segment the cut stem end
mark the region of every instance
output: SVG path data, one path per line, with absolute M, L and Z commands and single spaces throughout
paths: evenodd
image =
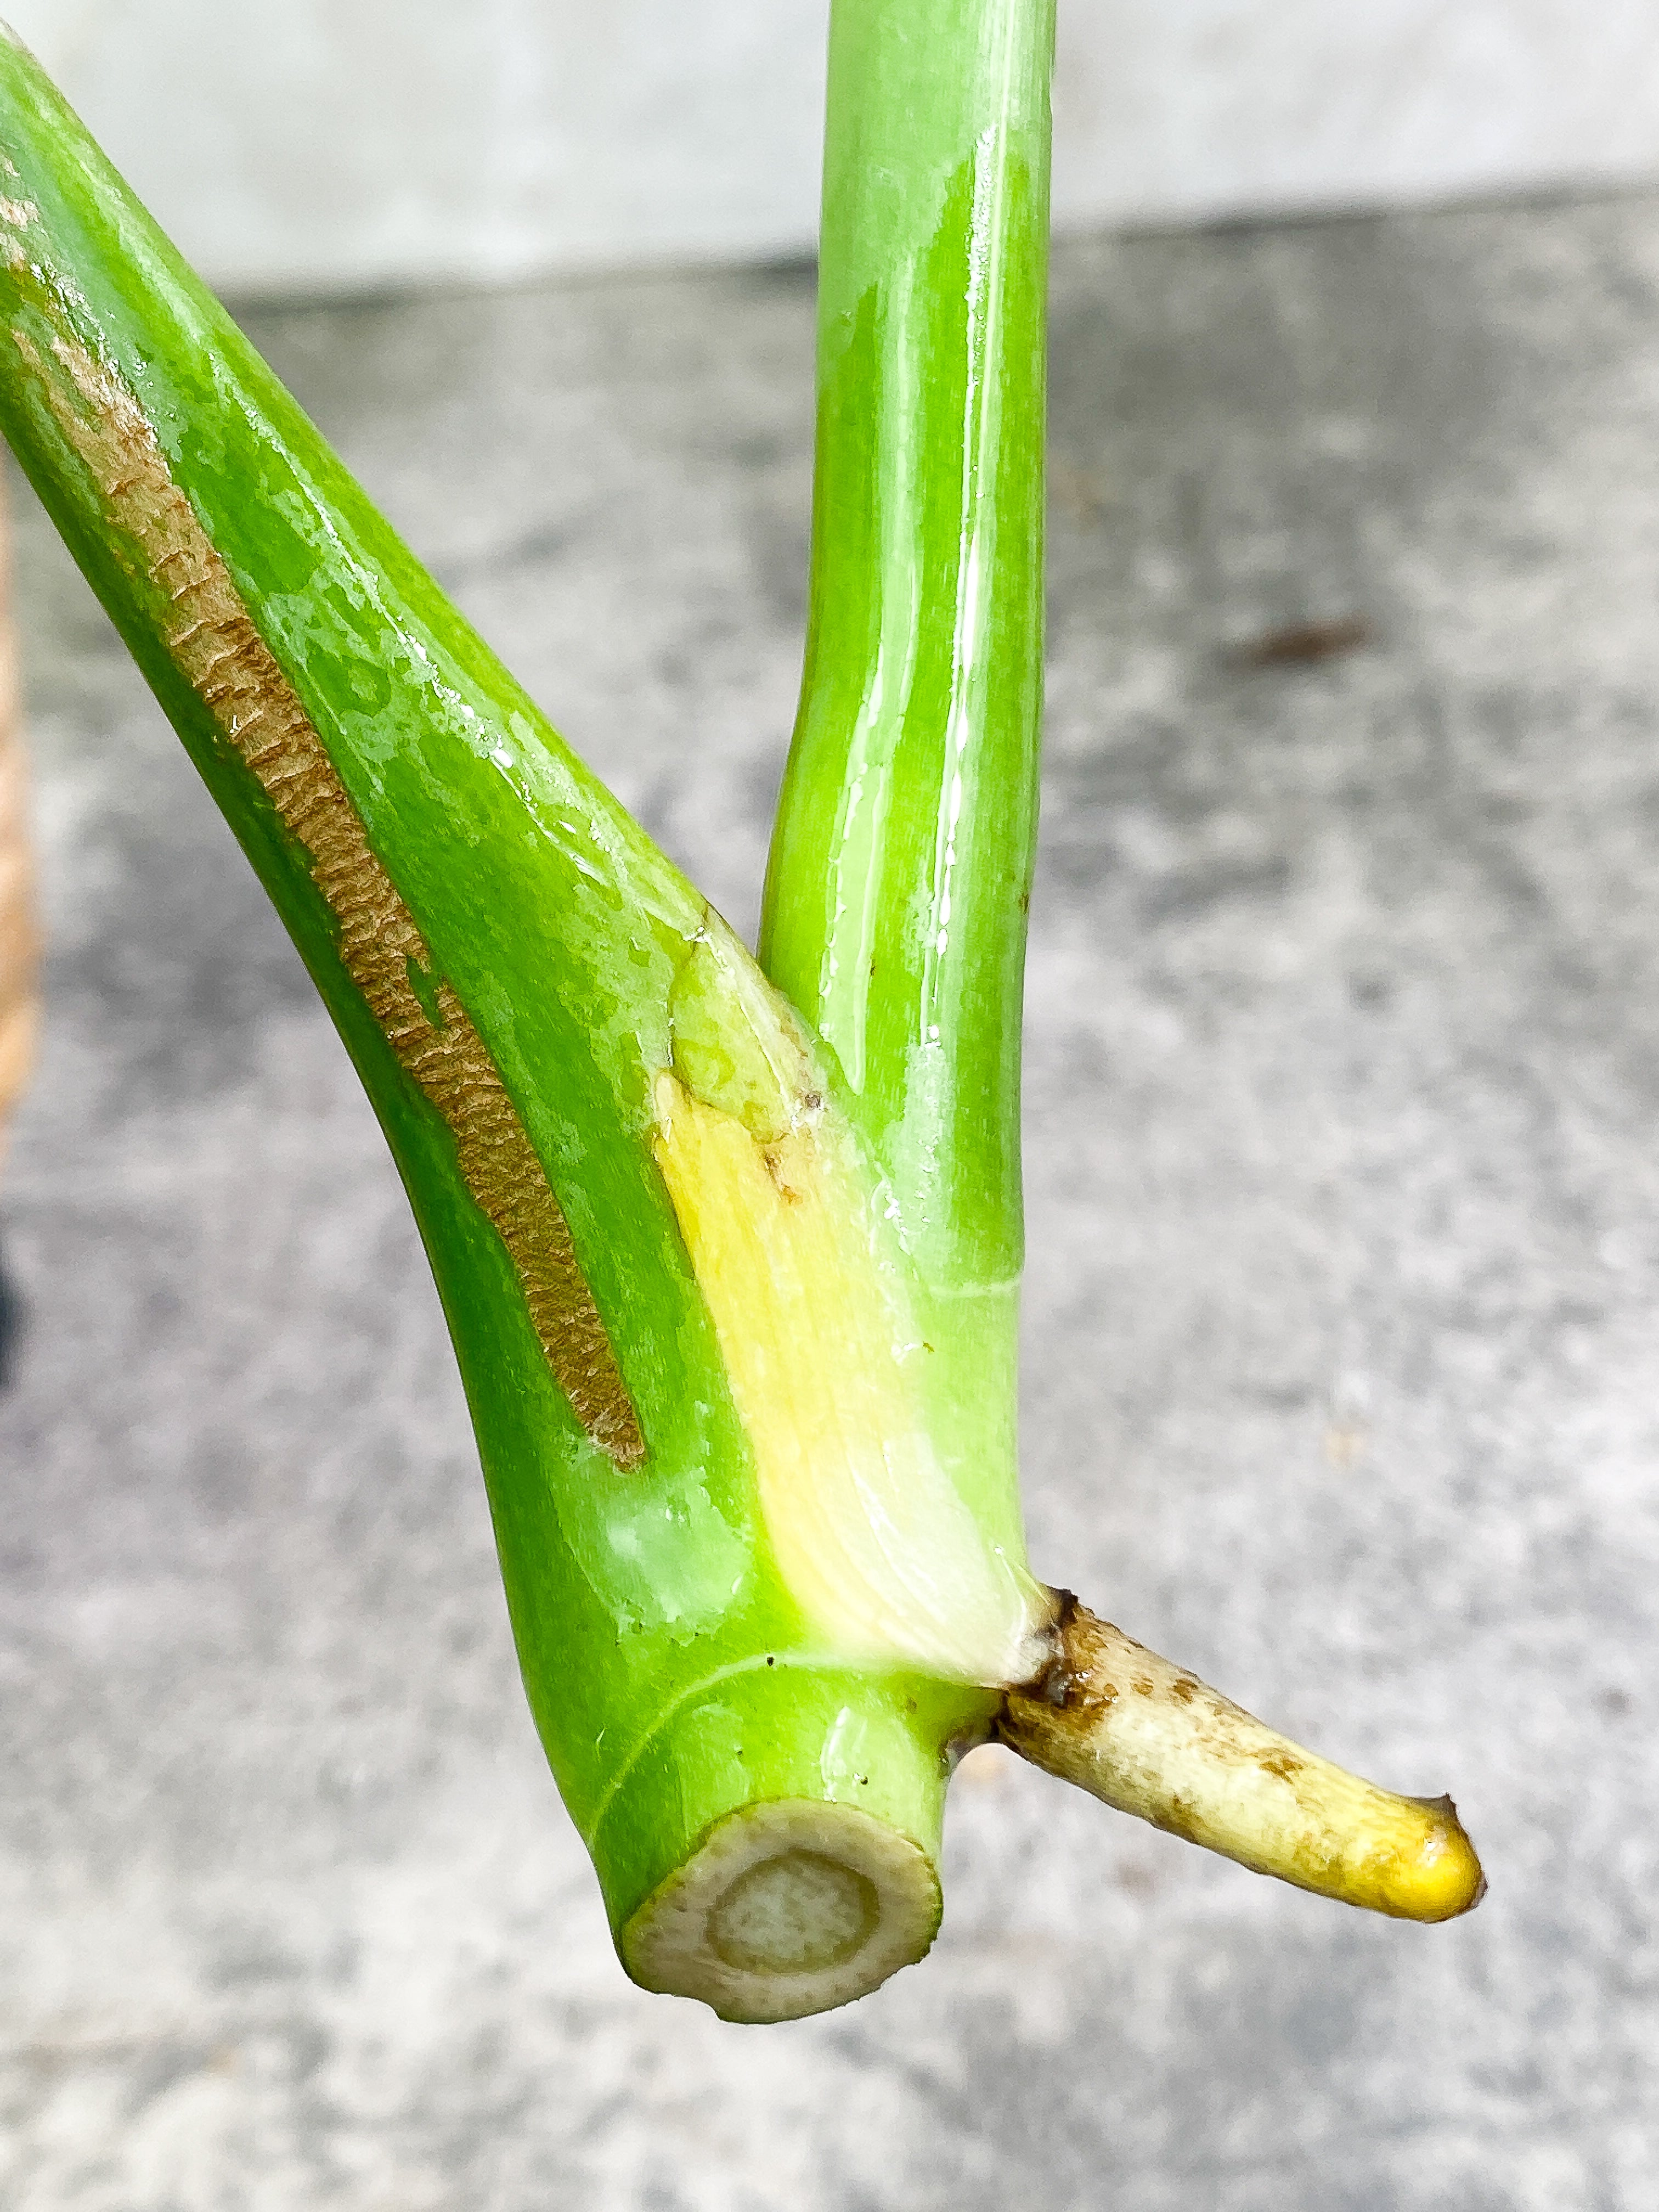
M 837 1803 L 772 1802 L 743 1808 L 716 1824 L 691 1857 L 642 1904 L 622 1931 L 619 1947 L 630 1977 L 646 1989 L 699 1999 L 730 2022 L 773 2023 L 829 2010 L 864 1996 L 928 1950 L 939 1923 L 941 1898 L 934 1868 L 920 1846 L 870 1814 Z

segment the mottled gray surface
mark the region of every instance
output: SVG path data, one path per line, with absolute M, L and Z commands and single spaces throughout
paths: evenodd
M 1477 1916 L 1438 1931 L 1370 1922 L 1206 1860 L 988 1753 L 952 1796 L 947 1924 L 932 1960 L 847 2013 L 777 2030 L 739 2029 L 626 1984 L 521 1705 L 461 1402 L 414 1237 L 366 1108 L 273 919 L 38 512 L 22 514 L 22 585 L 54 947 L 47 1050 L 0 1203 L 33 1323 L 18 1386 L 1 1405 L 0 2200 L 22 2212 L 1646 2212 L 1659 2118 L 1653 1669 L 1659 1658 L 1659 1177 L 1653 1131 L 1659 1080 L 1659 204 L 1635 202 L 1109 243 L 1067 252 L 1056 275 L 1052 738 L 1030 988 L 1028 1469 L 1037 1565 L 1302 1737 L 1407 1789 L 1455 1788 L 1493 1881 Z M 781 273 L 261 316 L 255 334 L 532 690 L 736 921 L 749 926 L 796 670 L 809 479 L 811 283 Z M 1322 665 L 1247 669 L 1236 648 L 1283 623 L 1357 614 L 1373 641 Z

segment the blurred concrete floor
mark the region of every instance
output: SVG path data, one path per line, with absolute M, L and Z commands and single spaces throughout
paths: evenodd
M 19 1380 L 0 1405 L 0 2199 L 15 2212 L 1637 2212 L 1659 2192 L 1659 1775 L 1651 1721 L 1659 1644 L 1659 202 L 1640 199 L 1072 245 L 1056 264 L 1051 733 L 1030 994 L 1028 1469 L 1036 1564 L 1291 1731 L 1401 1788 L 1455 1791 L 1491 1872 L 1487 1904 L 1443 1930 L 1376 1923 L 1210 1861 L 988 1753 L 952 1793 L 946 1926 L 932 1960 L 848 2012 L 778 2030 L 738 2029 L 625 1983 L 522 1707 L 462 1405 L 422 1258 L 369 1115 L 277 925 L 39 511 L 22 512 L 21 575 L 53 950 L 46 1053 L 0 1195 L 6 1252 L 31 1314 Z M 258 314 L 253 333 L 416 545 L 571 736 L 738 924 L 750 927 L 798 663 L 809 486 L 811 281 L 781 271 Z M 1251 666 L 1239 648 L 1287 624 L 1354 617 L 1369 641 L 1328 660 Z

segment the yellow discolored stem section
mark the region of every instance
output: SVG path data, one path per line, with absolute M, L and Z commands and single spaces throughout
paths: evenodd
M 904 1369 L 927 1348 L 902 1340 L 902 1321 L 887 1294 L 854 1182 L 840 1160 L 831 1109 L 820 1106 L 772 1143 L 757 1142 L 737 1117 L 697 1099 L 667 1073 L 658 1079 L 656 1154 L 720 1343 L 732 1393 L 753 1449 L 762 1514 L 782 1580 L 824 1648 L 848 1663 L 914 1666 L 942 1679 L 989 1686 L 1025 1672 L 1040 1658 L 1046 1608 L 1030 1577 L 987 1540 L 940 1464 Z
M 1428 1800 L 1390 1794 L 1287 1741 L 1178 1667 L 1147 1650 L 1066 1595 L 1062 1600 L 1054 1662 L 1032 1685 L 1008 1692 L 997 1731 L 1002 1741 L 1035 1764 L 1112 1805 L 1261 1872 L 1345 1903 L 1419 1923 L 1444 1921 L 1473 1908 L 1485 1892 L 1481 1867 L 1449 1797 Z
M 853 1666 L 914 1668 L 944 1681 L 991 1686 L 1028 1677 L 1044 1662 L 1053 1602 L 1024 1563 L 987 1534 L 954 1486 L 928 1429 L 921 1369 L 933 1353 L 913 1320 L 904 1258 L 882 1215 L 880 1196 L 848 1123 L 813 1067 L 809 1042 L 784 1000 L 746 970 L 724 926 L 713 917 L 672 1006 L 676 1070 L 657 1078 L 653 1145 L 754 1455 L 759 1504 L 779 1573 L 822 1651 Z

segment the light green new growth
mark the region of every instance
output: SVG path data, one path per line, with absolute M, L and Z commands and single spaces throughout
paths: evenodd
M 475 1422 L 527 1693 L 563 1796 L 593 1856 L 623 1963 L 645 1986 L 702 1997 L 728 2019 L 776 2021 L 848 2001 L 926 1951 L 937 1924 L 942 1798 L 954 1755 L 994 1733 L 1099 1795 L 1308 1887 L 1431 1918 L 1472 1903 L 1480 1873 L 1449 1809 L 1388 1796 L 1297 1751 L 1033 1579 L 1018 1510 L 1015 1431 L 1020 993 L 1041 708 L 1042 412 L 1052 0 L 835 0 L 818 340 L 818 451 L 807 666 L 755 960 L 573 754 L 416 562 L 121 183 L 26 52 L 0 39 L 0 424 L 276 901 L 356 1062 L 401 1168 L 443 1298 Z

